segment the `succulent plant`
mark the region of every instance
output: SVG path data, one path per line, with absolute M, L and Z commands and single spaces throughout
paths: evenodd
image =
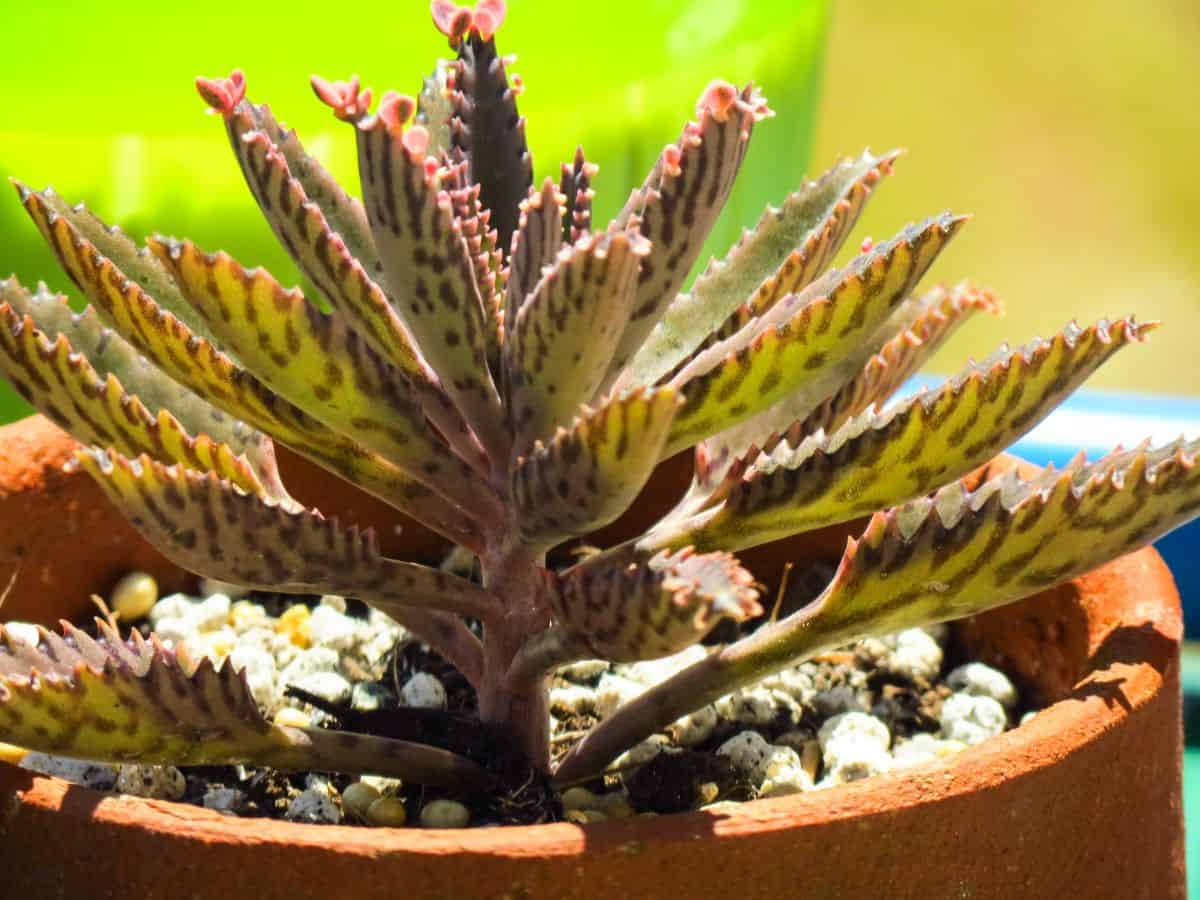
M 972 365 L 939 389 L 887 406 L 891 395 L 968 316 L 1000 308 L 991 294 L 969 287 L 915 289 L 966 218 L 938 214 L 830 269 L 869 197 L 891 170 L 896 153 L 847 159 L 788 197 L 684 287 L 768 106 L 756 88 L 715 81 L 704 89 L 691 120 L 607 227 L 592 221 L 594 167 L 580 151 L 556 179 L 536 182 L 517 103 L 520 87 L 496 46 L 504 0 L 481 0 L 473 9 L 433 0 L 432 17 L 457 54 L 428 77 L 418 99 L 362 89 L 359 81 L 312 80 L 315 92 L 356 137 L 362 201 L 347 193 L 265 106 L 250 102 L 242 74 L 196 81 L 202 97 L 221 120 L 255 200 L 316 296 L 184 240 L 152 237 L 144 247 L 53 193 L 16 185 L 25 208 L 91 305 L 78 315 L 48 289 L 0 283 L 0 369 L 28 401 L 80 440 L 77 460 L 148 540 L 182 567 L 211 578 L 280 593 L 349 595 L 388 613 L 456 666 L 477 692 L 479 720 L 549 775 L 547 677 L 557 665 L 585 657 L 627 662 L 672 654 L 704 639 L 719 621 L 760 616 L 759 586 L 733 552 L 870 516 L 825 589 L 812 603 L 711 652 L 603 721 L 556 766 L 561 781 L 592 775 L 636 741 L 724 693 L 812 655 L 866 635 L 970 615 L 1032 594 L 1156 538 L 1200 509 L 1196 444 L 1143 447 L 1023 478 L 1012 472 L 976 483 L 971 475 L 1039 421 L 1112 354 L 1151 330 L 1131 319 L 1077 327 Z M 32 645 L 7 632 L 0 644 L 0 738 L 69 756 L 193 764 L 227 762 L 390 774 L 434 784 L 487 785 L 495 773 L 457 749 L 374 735 L 271 724 L 257 709 L 239 672 L 104 625 L 94 638 L 71 626 Z M 381 555 L 373 535 L 306 508 L 288 493 L 275 463 L 276 441 L 478 557 L 480 581 Z M 691 452 L 695 475 L 676 505 L 644 533 L 552 570 L 546 553 L 592 534 L 630 509 L 664 460 Z

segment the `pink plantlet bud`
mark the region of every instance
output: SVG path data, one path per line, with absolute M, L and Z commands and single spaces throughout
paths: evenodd
M 212 111 L 229 116 L 245 97 L 246 88 L 244 74 L 240 69 L 236 69 L 227 78 L 213 79 L 198 77 L 195 82 L 201 97 L 210 107 Z
M 416 110 L 416 102 L 412 97 L 393 91 L 387 91 L 383 96 L 380 102 L 378 116 L 390 131 L 398 132 L 411 120 Z
M 519 97 L 525 92 L 525 86 L 523 80 L 519 75 L 513 74 L 510 79 L 510 91 L 514 97 Z
M 451 48 L 457 48 L 472 27 L 474 18 L 471 10 L 464 6 L 460 6 L 451 0 L 431 0 L 431 14 L 437 29 L 447 37 Z
M 705 89 L 697 105 L 697 114 L 702 115 L 706 110 L 717 122 L 723 122 L 727 120 L 731 110 L 735 107 L 739 97 L 737 88 L 729 82 L 720 80 L 713 80 Z
M 665 147 L 662 153 L 662 157 L 664 173 L 673 176 L 678 176 L 681 172 L 680 166 L 682 158 L 682 152 L 678 145 L 670 144 Z
M 411 155 L 424 157 L 427 149 L 429 138 L 429 133 L 423 126 L 415 125 L 405 131 L 402 138 L 402 142 L 405 148 Z M 437 163 L 435 159 L 429 158 L 429 162 L 433 163 L 433 171 L 437 171 Z
M 868 253 L 874 248 L 874 242 L 872 238 L 868 236 L 862 241 L 860 249 L 862 253 Z
M 506 0 L 478 0 L 475 6 L 473 20 L 474 28 L 484 42 L 491 40 L 502 24 L 506 15 Z
M 368 113 L 372 97 L 371 89 L 360 90 L 360 81 L 357 75 L 352 76 L 350 81 L 340 81 L 330 82 L 315 75 L 310 78 L 315 95 L 323 102 L 332 108 L 336 117 L 341 120 L 355 123 Z

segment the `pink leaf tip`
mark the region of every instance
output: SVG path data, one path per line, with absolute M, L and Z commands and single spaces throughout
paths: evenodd
M 356 122 L 368 113 L 372 98 L 372 89 L 361 90 L 359 77 L 355 75 L 348 81 L 338 81 L 330 82 L 313 74 L 310 80 L 315 94 L 323 102 L 332 108 L 336 117 L 344 121 Z
M 412 97 L 393 91 L 387 91 L 381 99 L 378 113 L 379 117 L 390 131 L 397 132 L 403 129 L 415 114 L 417 106 L 416 102 Z
M 431 0 L 431 12 L 435 25 L 448 39 L 451 47 L 457 48 L 464 38 L 475 32 L 483 42 L 490 41 L 503 22 L 506 14 L 506 0 L 478 0 L 473 9 L 467 6 L 461 6 L 451 0 Z
M 200 95 L 213 111 L 226 115 L 231 114 L 237 106 L 245 97 L 246 88 L 244 74 L 240 69 L 236 69 L 226 78 L 213 79 L 197 77 L 195 83 Z

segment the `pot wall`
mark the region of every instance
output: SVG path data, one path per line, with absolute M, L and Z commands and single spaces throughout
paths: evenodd
M 985 658 L 1003 664 L 1052 706 L 1012 732 L 948 759 L 828 791 L 689 814 L 597 824 L 438 832 L 309 826 L 226 818 L 194 807 L 103 795 L 0 765 L 0 896 L 30 898 L 325 897 L 374 898 L 689 898 L 882 897 L 895 898 L 1183 898 L 1184 892 L 1180 781 L 1181 741 L 1178 648 L 1183 624 L 1171 575 L 1149 548 L 1059 588 L 964 623 L 955 632 Z M 0 481 L 0 553 L 12 554 L 6 510 L 26 510 L 30 527 L 22 529 L 23 560 L 71 561 L 61 579 L 44 583 L 24 572 L 12 594 L 13 609 L 49 611 L 54 601 L 136 564 L 160 565 L 166 578 L 176 577 L 130 533 L 114 538 L 122 524 L 103 519 L 99 494 L 49 476 L 43 483 Z M 0 454 L 54 456 L 54 434 L 29 419 L 15 430 L 26 445 L 13 447 L 11 430 L 0 430 Z M 72 518 L 82 523 L 65 542 L 54 525 Z

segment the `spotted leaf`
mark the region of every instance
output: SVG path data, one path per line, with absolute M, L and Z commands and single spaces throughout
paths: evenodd
M 368 216 L 381 255 L 387 290 L 396 305 L 397 312 L 431 366 L 443 378 L 443 384 L 485 446 L 498 458 L 505 447 L 500 399 L 488 369 L 485 312 L 475 278 L 472 258 L 447 194 L 439 190 L 438 177 L 427 169 L 419 126 L 400 135 L 378 115 L 358 123 L 359 169 Z
M 651 254 L 642 264 L 635 304 L 610 368 L 610 381 L 615 380 L 644 342 L 682 286 L 728 196 L 745 153 L 754 123 L 771 114 L 759 92 L 750 84 L 740 91 L 727 82 L 713 82 L 704 92 L 697 107 L 698 121 L 688 123 L 677 143 L 666 146 L 645 184 L 634 192 L 615 225 L 636 230 L 651 242 Z
M 66 336 L 60 333 L 54 341 L 48 339 L 29 316 L 19 317 L 9 306 L 0 306 L 0 370 L 10 381 L 28 389 L 30 401 L 58 425 L 84 443 L 104 444 L 130 455 L 146 454 L 162 462 L 177 463 L 202 472 L 212 471 L 251 494 L 265 495 L 265 490 L 250 464 L 227 446 L 214 441 L 207 433 L 193 438 L 167 409 L 161 409 L 156 418 L 137 397 L 127 394 L 114 374 L 101 379 L 85 357 L 74 352 Z
M 918 226 L 910 226 L 896 238 L 856 258 L 845 270 L 835 270 L 800 293 L 780 300 L 765 315 L 748 323 L 741 331 L 698 355 L 672 378 L 671 383 L 683 391 L 687 402 L 676 419 L 667 447 L 668 455 L 746 420 L 821 377 L 822 372 L 835 365 L 889 318 L 965 220 L 945 214 Z
M 263 489 L 273 496 L 287 498 L 278 477 L 273 446 L 268 436 L 227 415 L 163 373 L 102 322 L 90 306 L 80 313 L 72 312 L 64 296 L 49 292 L 43 285 L 32 295 L 15 278 L 0 282 L 0 315 L 3 319 L 4 374 L 25 399 L 84 443 L 105 443 L 104 432 L 112 435 L 117 448 L 133 453 L 146 452 L 166 462 L 180 462 L 200 470 L 215 469 L 247 489 Z M 213 447 L 223 446 L 252 471 L 238 474 L 227 466 L 208 465 L 205 435 Z M 102 411 L 85 404 L 82 416 L 74 406 L 90 396 L 105 405 Z M 96 417 L 108 420 L 108 426 L 96 431 Z M 137 437 L 144 424 L 151 434 Z
M 592 206 L 595 192 L 590 186 L 598 170 L 596 164 L 587 162 L 584 156 L 582 147 L 578 147 L 572 163 L 562 164 L 559 190 L 564 198 L 565 204 L 563 227 L 563 239 L 565 243 L 575 243 L 590 233 L 592 224 Z
M 554 264 L 563 246 L 564 213 L 566 200 L 548 177 L 539 192 L 533 193 L 521 203 L 519 224 L 513 238 L 509 273 L 505 296 L 505 315 L 506 333 L 511 334 L 516 326 L 518 315 L 525 300 L 530 297 L 541 278 L 545 268 Z
M 745 475 L 731 471 L 732 484 L 714 492 L 721 500 L 675 533 L 670 544 L 738 550 L 857 517 L 926 494 L 982 465 L 1033 427 L 1122 346 L 1142 340 L 1149 328 L 1123 319 L 1112 325 L 1104 321 L 1083 330 L 1072 325 L 1050 340 L 1039 340 L 1021 349 L 973 366 L 935 392 L 919 395 L 888 410 L 863 412 L 833 435 L 818 432 L 794 446 L 783 440 L 772 452 L 750 460 Z
M 520 86 L 511 86 L 506 67 L 511 61 L 499 56 L 494 41 L 474 34 L 458 44 L 458 58 L 453 64 L 453 86 L 450 92 L 451 109 L 450 136 L 453 153 L 469 162 L 470 181 L 480 184 L 482 203 L 492 214 L 492 225 L 498 230 L 500 248 L 508 254 L 518 222 L 518 204 L 528 194 L 532 181 L 532 160 L 525 138 L 525 121 L 518 113 L 516 101 Z
M 696 554 L 688 548 L 674 553 L 644 554 L 625 548 L 590 558 L 563 573 L 553 601 L 558 622 L 595 657 L 618 662 L 652 659 L 674 654 L 699 641 L 723 618 L 740 621 L 761 613 L 752 576 L 728 553 Z
M 644 240 L 628 233 L 600 232 L 561 251 L 553 266 L 547 269 L 518 316 L 505 354 L 509 385 L 511 421 L 518 449 L 527 447 L 536 439 L 547 439 L 557 426 L 570 422 L 581 404 L 590 400 L 604 376 L 622 332 L 621 327 L 634 300 L 639 263 L 649 250 Z
M 513 491 L 518 511 L 522 537 L 531 544 L 547 547 L 567 538 L 586 533 L 611 522 L 629 507 L 654 469 L 679 402 L 678 394 L 668 387 L 614 397 L 595 411 L 586 408 L 570 429 L 562 429 L 545 445 L 538 442 L 530 453 L 518 463 L 513 476 Z
M 345 529 L 315 511 L 285 507 L 244 492 L 217 477 L 159 463 L 144 455 L 133 460 L 111 450 L 80 448 L 75 458 L 148 541 L 180 567 L 204 576 L 250 588 L 296 594 L 335 594 L 355 597 L 386 611 L 411 607 L 440 608 L 483 619 L 494 613 L 494 598 L 481 587 L 441 571 L 380 556 L 373 532 Z
M 890 171 L 897 152 L 875 157 L 868 152 L 853 160 L 843 160 L 817 180 L 808 182 L 786 199 L 780 208 L 768 207 L 757 224 L 719 261 L 711 261 L 688 293 L 676 297 L 643 347 L 638 351 L 622 384 L 633 385 L 652 383 L 673 370 L 705 343 L 745 302 L 760 311 L 785 295 L 765 288 L 764 282 L 773 281 L 776 289 L 786 284 L 786 293 L 801 289 L 829 264 L 853 228 L 875 185 Z
M 256 707 L 242 672 L 227 663 L 215 666 L 207 657 L 196 662 L 184 648 L 169 651 L 153 636 L 148 642 L 136 630 L 126 639 L 101 621 L 96 639 L 67 624 L 61 636 L 41 628 L 36 647 L 0 627 L 0 737 L 24 747 L 58 755 L 104 761 L 180 765 L 261 765 L 287 770 L 314 770 L 385 774 L 427 784 L 484 784 L 487 779 L 477 765 L 443 750 L 407 742 L 321 729 L 283 727 L 270 724 Z
M 487 509 L 490 496 L 494 513 L 499 502 L 485 481 L 465 462 L 455 457 L 426 425 L 416 390 L 406 376 L 380 358 L 338 315 L 322 312 L 297 289 L 285 290 L 262 268 L 248 271 L 225 253 L 205 254 L 189 242 L 151 240 L 150 244 L 209 326 L 263 384 L 337 432 L 374 451 L 418 481 L 465 506 Z

